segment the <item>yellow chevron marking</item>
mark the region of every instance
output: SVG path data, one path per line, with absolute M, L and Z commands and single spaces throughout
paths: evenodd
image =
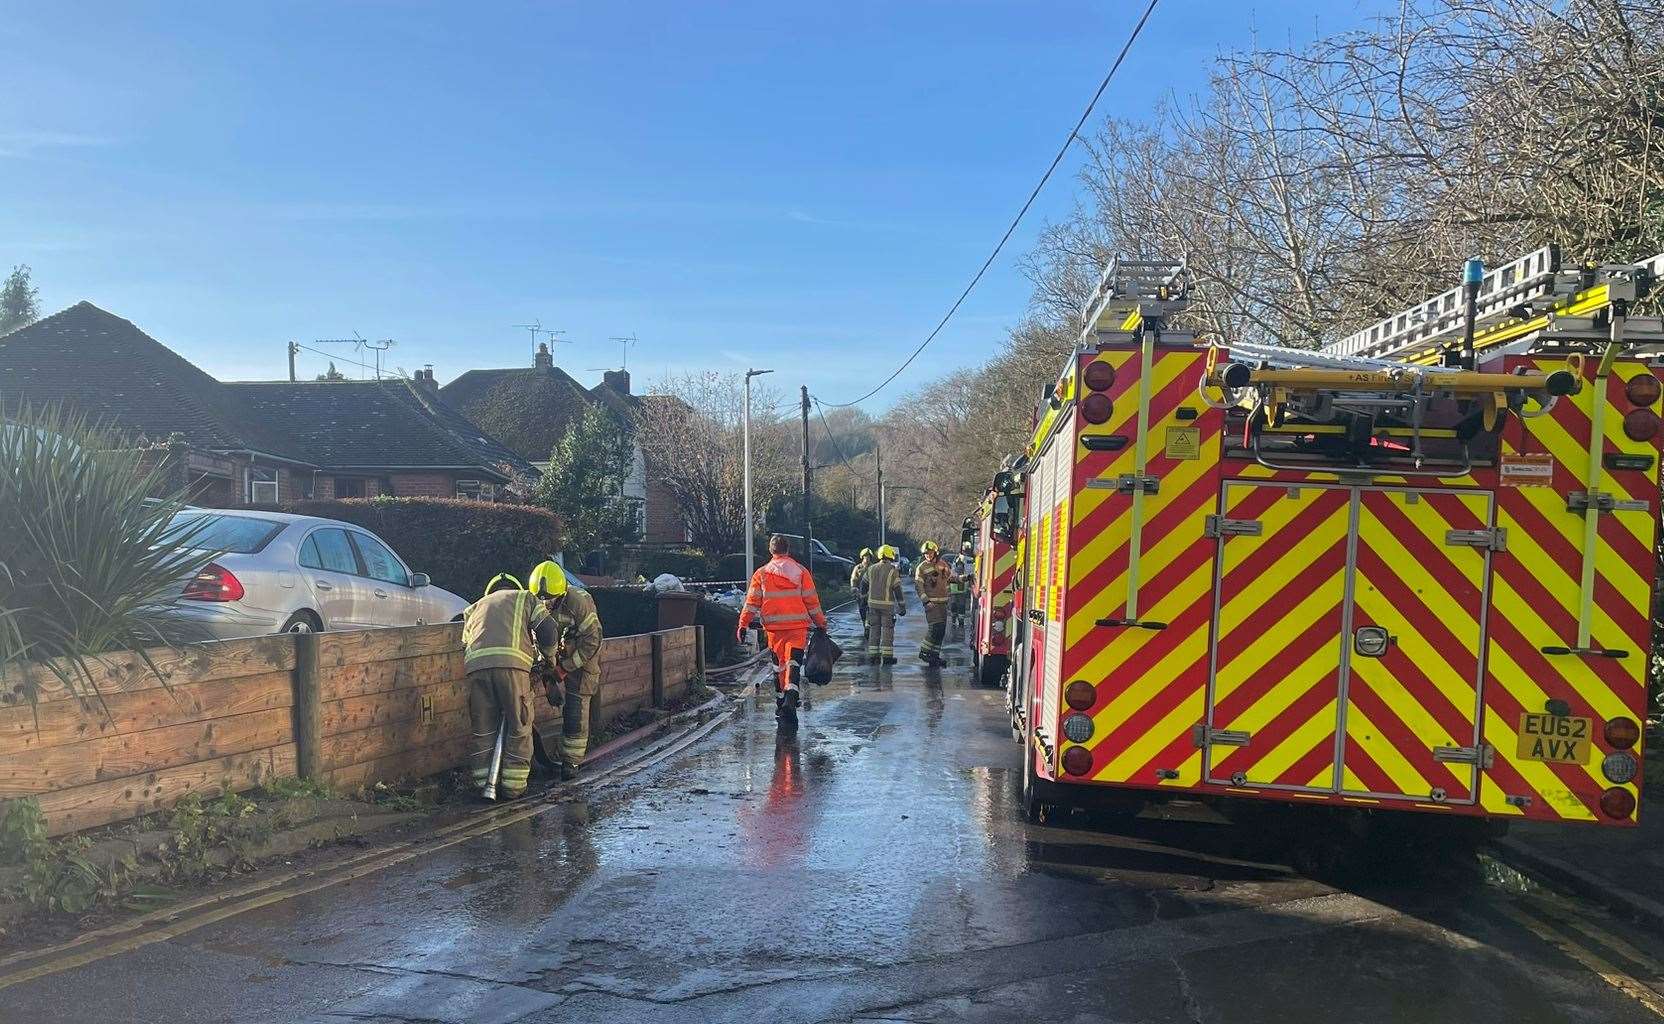
M 1208 636 L 1206 630 L 1198 630 L 1178 644 L 1175 648 L 1110 701 L 1095 717 L 1095 736 L 1106 736 L 1126 722 L 1128 718 L 1168 687 L 1187 669 L 1201 661 L 1206 656 Z M 1111 651 L 1107 648 L 1079 674 L 1090 681 L 1104 678 L 1106 674 L 1096 670 L 1104 655 Z M 1129 634 L 1143 634 L 1137 640 L 1144 642 L 1158 634 L 1149 631 L 1129 629 L 1122 631 L 1118 639 Z M 1205 590 L 1209 577 L 1206 568 L 1197 572 Z
M 1264 782 L 1287 782 L 1282 778 L 1298 760 L 1326 738 L 1332 741 L 1337 720 L 1337 702 L 1331 699 L 1274 748 L 1251 762 L 1232 760 L 1228 766 L 1231 772 L 1240 771 L 1251 781 Z M 1322 780 L 1314 788 L 1328 789 L 1332 788 L 1332 753 L 1326 760 L 1327 767 L 1316 777 Z M 1252 747 L 1230 749 L 1235 750 L 1251 751 Z
M 1585 472 L 1577 468 L 1586 465 L 1588 458 L 1586 446 L 1574 440 L 1563 424 L 1557 421 L 1551 414 L 1526 421 L 1533 437 L 1543 444 L 1560 464 L 1559 471 L 1567 473 L 1578 482 L 1578 490 L 1586 486 Z M 1646 515 L 1614 513 L 1614 518 L 1650 550 L 1651 517 Z M 1612 479 L 1610 474 L 1602 473 L 1602 489 L 1625 498 L 1634 497 L 1623 491 Z M 1583 393 L 1577 396 L 1578 406 L 1587 417 L 1591 407 L 1589 403 L 1594 388 L 1586 387 Z M 1559 504 L 1558 512 L 1551 516 L 1550 522 L 1573 518 L 1565 511 L 1564 502 L 1556 497 Z M 1607 417 L 1608 423 L 1621 431 L 1621 414 Z M 1625 438 L 1623 444 L 1613 443 L 1621 451 L 1634 445 Z M 1581 547 L 1581 532 L 1574 539 L 1574 546 Z M 1649 445 L 1642 453 L 1653 454 Z M 1580 515 L 1572 522 L 1581 523 Z M 1605 434 L 1610 438 L 1612 433 L 1608 429 Z
M 1070 586 L 1076 586 L 1113 554 L 1125 546 L 1130 537 L 1130 518 L 1118 515 L 1113 517 L 1070 559 Z M 1172 503 L 1191 494 L 1188 493 L 1216 468 L 1214 463 L 1201 459 L 1183 462 L 1161 479 L 1159 493 L 1145 496 L 1148 503 L 1146 522 L 1153 519 Z M 1169 535 L 1169 540 L 1183 533 L 1192 544 L 1198 540 L 1200 534 L 1187 534 L 1187 526 L 1181 526 Z M 1211 503 L 1204 501 L 1198 508 L 1198 517 L 1213 511 Z M 1077 528 L 1086 520 L 1085 514 L 1077 514 L 1073 522 Z M 1147 551 L 1141 556 L 1147 567 L 1149 556 Z M 1108 494 L 1107 490 L 1093 490 L 1093 494 Z M 1123 501 L 1131 503 L 1125 495 L 1117 495 Z M 1083 493 L 1078 504 L 1084 504 L 1085 497 Z M 1203 485 L 1211 489 L 1211 481 Z M 1125 593 L 1124 582 L 1119 589 Z
M 1334 670 L 1339 661 L 1338 640 L 1341 618 L 1337 608 L 1343 595 L 1344 567 L 1338 566 L 1326 580 L 1313 580 L 1310 592 L 1296 604 L 1288 608 L 1280 619 L 1230 661 L 1220 663 L 1216 669 L 1214 698 L 1216 705 L 1226 702 L 1240 687 L 1265 671 L 1267 663 L 1286 648 L 1292 637 L 1322 616 L 1332 621 L 1338 643 L 1324 645 L 1300 668 L 1273 686 L 1259 703 L 1264 704 L 1280 693 L 1285 697 L 1273 709 L 1285 706 L 1323 673 Z M 1232 606 L 1250 603 L 1256 608 L 1263 604 L 1262 596 L 1247 590 Z M 1230 636 L 1222 607 L 1220 635 L 1221 641 Z M 1304 669 L 1316 661 L 1319 670 L 1309 675 Z
M 1204 719 L 1205 678 L 1198 673 L 1195 683 L 1185 697 L 1166 715 L 1135 741 L 1131 743 L 1102 770 L 1097 777 L 1107 781 L 1149 781 L 1132 777 L 1175 740 L 1191 730 L 1195 724 Z M 1177 770 L 1180 777 L 1166 781 L 1173 784 L 1193 784 L 1199 781 L 1200 756 L 1185 761 Z M 1195 773 L 1187 776 L 1185 772 L 1188 766 Z M 1206 652 L 1204 643 L 1197 657 Z
M 1126 592 L 1126 571 L 1121 572 L 1090 594 L 1075 589 L 1084 584 L 1084 572 L 1077 573 L 1077 568 L 1088 561 L 1095 569 L 1114 545 L 1107 543 L 1103 533 L 1089 548 L 1099 557 L 1089 558 L 1083 555 L 1071 560 L 1070 575 L 1072 613 L 1069 618 L 1067 647 L 1093 630 L 1096 620 L 1107 616 L 1123 606 Z M 1202 541 L 1202 528 L 1206 516 L 1212 512 L 1211 503 L 1205 502 L 1159 541 L 1144 552 L 1141 571 L 1147 582 L 1157 580 L 1183 553 Z
M 1354 704 L 1348 704 L 1347 750 L 1358 749 L 1389 778 L 1397 793 L 1412 795 L 1426 795 L 1434 784 L 1419 772 L 1366 714 Z M 1365 792 L 1380 792 L 1372 787 L 1364 787 Z

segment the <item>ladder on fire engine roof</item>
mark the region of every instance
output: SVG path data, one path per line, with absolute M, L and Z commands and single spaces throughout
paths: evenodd
M 1637 264 L 1564 265 L 1558 246 L 1550 245 L 1484 273 L 1475 296 L 1473 350 L 1488 357 L 1530 351 L 1597 347 L 1609 339 L 1603 320 L 1609 310 L 1641 299 L 1664 274 L 1664 252 Z M 1363 358 L 1424 364 L 1438 361 L 1446 351 L 1461 343 L 1466 325 L 1466 285 L 1459 285 L 1321 348 L 1322 356 L 1344 359 Z M 1664 327 L 1657 318 L 1629 317 L 1625 342 L 1632 347 L 1664 344 Z
M 1142 321 L 1159 327 L 1171 316 L 1181 311 L 1188 305 L 1191 276 L 1184 261 L 1160 260 L 1129 260 L 1116 255 L 1106 264 L 1092 295 L 1083 310 L 1081 329 L 1083 340 L 1089 340 L 1096 332 L 1110 330 L 1133 331 Z

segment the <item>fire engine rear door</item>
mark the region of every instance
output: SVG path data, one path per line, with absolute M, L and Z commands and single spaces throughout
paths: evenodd
M 1488 492 L 1364 488 L 1360 490 L 1353 590 L 1353 610 L 1343 705 L 1342 792 L 1351 795 L 1471 804 L 1476 789 L 1480 663 L 1492 529 L 1492 498 Z
M 1213 667 L 1207 719 L 1202 731 L 1207 780 L 1236 786 L 1329 792 L 1334 791 L 1349 541 L 1353 513 L 1352 488 L 1232 480 L 1224 485 L 1219 516 L 1208 527 L 1217 540 Z

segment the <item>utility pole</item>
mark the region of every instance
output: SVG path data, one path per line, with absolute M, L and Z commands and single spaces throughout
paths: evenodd
M 297 381 L 297 375 L 296 360 L 300 345 L 296 342 L 292 341 L 287 344 L 288 366 L 288 378 L 291 383 Z
M 877 512 L 881 544 L 886 543 L 885 497 L 882 464 L 881 447 L 875 445 L 875 456 L 877 468 Z
M 751 414 L 751 378 L 773 372 L 769 369 L 747 369 L 744 382 L 743 423 L 743 493 L 745 538 L 744 543 L 747 587 L 755 569 L 754 519 L 753 515 L 751 482 L 750 436 Z
M 802 533 L 804 539 L 805 563 L 812 576 L 813 570 L 813 543 L 811 521 L 811 475 L 809 421 L 810 403 L 809 393 L 806 384 L 801 389 L 802 461 Z

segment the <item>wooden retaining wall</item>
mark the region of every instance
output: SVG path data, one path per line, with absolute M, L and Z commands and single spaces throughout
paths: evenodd
M 45 665 L 27 669 L 41 695 L 38 706 L 28 705 L 16 680 L 0 685 L 0 800 L 36 796 L 55 835 L 167 809 L 190 792 L 210 796 L 253 788 L 274 777 L 300 775 L 347 787 L 436 773 L 464 763 L 470 742 L 459 624 L 223 641 L 148 652 L 161 678 L 135 653 L 114 654 L 92 663 L 103 703 L 77 699 Z M 601 691 L 591 708 L 592 733 L 621 714 L 674 701 L 704 666 L 698 627 L 683 627 L 651 634 L 606 639 L 601 653 Z M 552 752 L 560 730 L 560 713 L 535 693 L 538 724 Z

